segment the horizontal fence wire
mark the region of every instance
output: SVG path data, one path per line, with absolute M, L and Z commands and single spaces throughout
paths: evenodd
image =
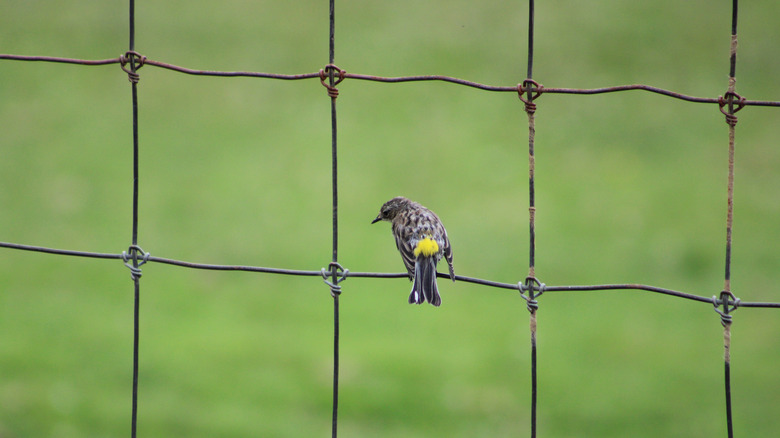
M 238 271 L 295 276 L 323 277 L 323 270 L 301 270 L 242 265 L 231 265 L 200 263 L 148 255 L 142 259 L 147 262 L 156 263 L 200 270 L 227 271 Z M 647 285 L 627 283 L 619 284 L 581 285 L 562 285 L 556 286 L 544 285 L 542 292 L 576 292 L 599 291 L 632 290 L 656 293 L 710 304 L 714 302 L 713 298 L 665 288 Z M 89 258 L 123 260 L 123 254 L 91 252 L 60 249 L 4 242 L 0 242 L 0 248 L 12 249 L 58 255 Z M 524 282 L 514 283 L 508 283 L 460 275 L 455 275 L 456 280 L 460 282 L 511 290 L 517 292 L 526 290 Z M 356 272 L 348 271 L 344 276 L 348 278 L 408 278 L 408 273 Z M 737 304 L 741 308 L 780 308 L 780 302 L 751 302 L 730 300 L 729 305 Z M 449 274 L 437 273 L 437 277 L 450 279 Z M 325 269 L 325 274 L 329 275 L 330 271 Z
M 649 92 L 689 102 L 717 104 L 722 103 L 722 98 L 698 97 L 684 94 L 653 86 L 641 84 L 624 85 L 585 89 L 579 88 L 543 87 L 532 91 L 541 91 L 546 94 L 593 95 L 636 90 Z M 455 84 L 488 91 L 503 92 L 518 92 L 519 85 L 505 86 L 496 86 L 443 75 L 423 75 L 390 77 L 344 72 L 342 78 L 385 83 L 395 83 L 433 81 L 437 81 Z M 295 74 L 285 74 L 243 71 L 223 71 L 197 70 L 153 60 L 144 57 L 141 65 L 149 65 L 191 75 L 222 77 L 243 77 L 287 80 L 322 79 L 322 72 Z M 99 60 L 90 60 L 70 58 L 0 54 L 0 59 L 20 61 L 37 61 L 94 66 L 118 64 L 123 63 L 123 57 Z M 746 99 L 741 103 L 745 106 L 757 106 L 780 107 L 780 101 Z

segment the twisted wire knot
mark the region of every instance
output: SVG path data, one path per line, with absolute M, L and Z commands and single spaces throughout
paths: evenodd
M 328 266 L 328 268 L 321 268 L 321 273 L 324 283 L 330 287 L 331 296 L 334 298 L 341 294 L 341 286 L 338 284 L 346 279 L 349 272 L 349 270 L 343 268 L 338 262 L 331 262 Z M 328 280 L 329 275 L 333 280 Z
M 319 74 L 321 81 L 322 85 L 326 87 L 328 95 L 333 99 L 338 98 L 339 90 L 335 87 L 345 79 L 346 72 L 333 64 L 327 64 L 324 69 L 320 69 Z M 333 83 L 332 85 L 326 81 L 332 73 L 330 72 L 335 72 L 338 77 L 334 79 Z
M 725 115 L 727 124 L 734 128 L 738 120 L 735 114 L 745 106 L 746 99 L 737 93 L 731 88 L 723 96 L 719 96 L 718 101 L 720 111 Z
M 119 59 L 122 70 L 128 74 L 128 80 L 132 83 L 136 84 L 140 81 L 140 76 L 137 72 L 145 63 L 147 58 L 134 51 L 129 51 L 121 55 Z M 128 69 L 127 64 L 131 64 Z
M 740 299 L 735 297 L 735 295 L 731 292 L 725 290 L 721 292 L 720 297 L 716 296 L 712 296 L 712 302 L 714 306 L 714 310 L 721 316 L 721 322 L 724 327 L 730 325 L 732 321 L 732 317 L 731 313 L 739 307 L 740 303 Z M 722 310 L 718 307 L 723 306 Z
M 525 111 L 530 115 L 534 114 L 536 110 L 536 105 L 533 101 L 541 95 L 543 91 L 543 86 L 537 82 L 531 79 L 527 79 L 517 85 L 518 97 L 525 105 Z
M 131 245 L 127 251 L 123 251 L 121 255 L 124 265 L 130 269 L 131 274 L 131 278 L 135 281 L 141 278 L 142 274 L 140 267 L 148 261 L 151 253 L 145 252 L 139 245 Z M 141 253 L 141 261 L 138 260 L 138 254 Z M 132 265 L 130 261 L 134 262 Z
M 538 301 L 535 299 L 543 294 L 546 289 L 546 285 L 542 283 L 535 277 L 529 276 L 522 282 L 518 282 L 518 287 L 521 297 L 526 301 L 529 312 L 534 313 L 538 310 Z

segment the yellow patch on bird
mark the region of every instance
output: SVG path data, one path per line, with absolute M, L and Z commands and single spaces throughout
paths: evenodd
M 431 257 L 439 251 L 439 247 L 436 241 L 430 238 L 426 237 L 418 242 L 418 243 L 414 250 L 414 256 L 417 257 L 421 254 L 425 257 Z

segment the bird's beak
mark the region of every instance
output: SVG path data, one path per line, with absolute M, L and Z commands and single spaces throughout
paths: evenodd
M 381 212 L 380 215 L 379 215 L 370 223 L 373 224 L 382 220 L 381 216 Z

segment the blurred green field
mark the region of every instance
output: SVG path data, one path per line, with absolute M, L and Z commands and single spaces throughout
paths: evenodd
M 723 289 L 728 129 L 717 106 L 692 104 L 640 91 L 593 96 L 544 95 L 538 100 L 536 142 L 537 276 L 548 285 L 638 282 L 710 296 Z M 200 262 L 319 270 L 331 258 L 330 101 L 319 81 L 192 77 L 146 65 L 140 72 L 140 245 L 155 256 Z M 143 267 L 138 436 L 241 437 L 329 436 L 331 414 L 332 298 L 320 279 L 244 273 L 198 271 L 151 263 Z M 399 272 L 403 269 L 387 224 L 368 225 L 384 201 L 401 193 L 437 211 L 449 230 L 458 274 L 513 283 L 528 275 L 527 119 L 518 97 L 442 83 L 384 84 L 346 79 L 339 87 L 339 262 L 352 271 Z M 529 436 L 530 348 L 525 301 L 509 291 L 441 281 L 443 307 L 407 305 L 408 281 L 351 278 L 342 284 L 339 431 L 342 436 L 401 437 Z M 539 437 L 725 437 L 721 324 L 710 305 L 635 291 L 543 294 L 538 315 Z M 89 67 L 0 60 L 0 241 L 108 253 L 126 251 L 131 239 L 132 154 L 130 86 L 118 66 Z M 0 249 L 0 438 L 126 436 L 130 429 L 133 288 L 128 270 L 118 261 L 71 258 Z M 535 78 L 545 86 L 583 88 L 642 83 L 696 96 L 715 97 L 726 92 L 731 1 L 584 2 L 556 0 L 536 4 Z M 442 74 L 494 85 L 514 85 L 526 77 L 527 4 L 523 2 L 337 1 L 336 64 L 349 72 L 386 76 Z M 197 69 L 305 73 L 320 70 L 328 61 L 328 2 L 194 2 L 178 1 L 136 2 L 136 49 L 149 58 Z M 749 106 L 738 113 L 732 289 L 744 301 L 780 301 L 780 147 L 780 111 Z M 6 1 L 0 7 L 0 53 L 106 59 L 127 51 L 127 2 Z M 744 308 L 733 314 L 731 362 L 735 435 L 772 438 L 780 427 L 780 311 Z M 751 100 L 780 100 L 780 3 L 766 0 L 741 4 L 736 90 Z

